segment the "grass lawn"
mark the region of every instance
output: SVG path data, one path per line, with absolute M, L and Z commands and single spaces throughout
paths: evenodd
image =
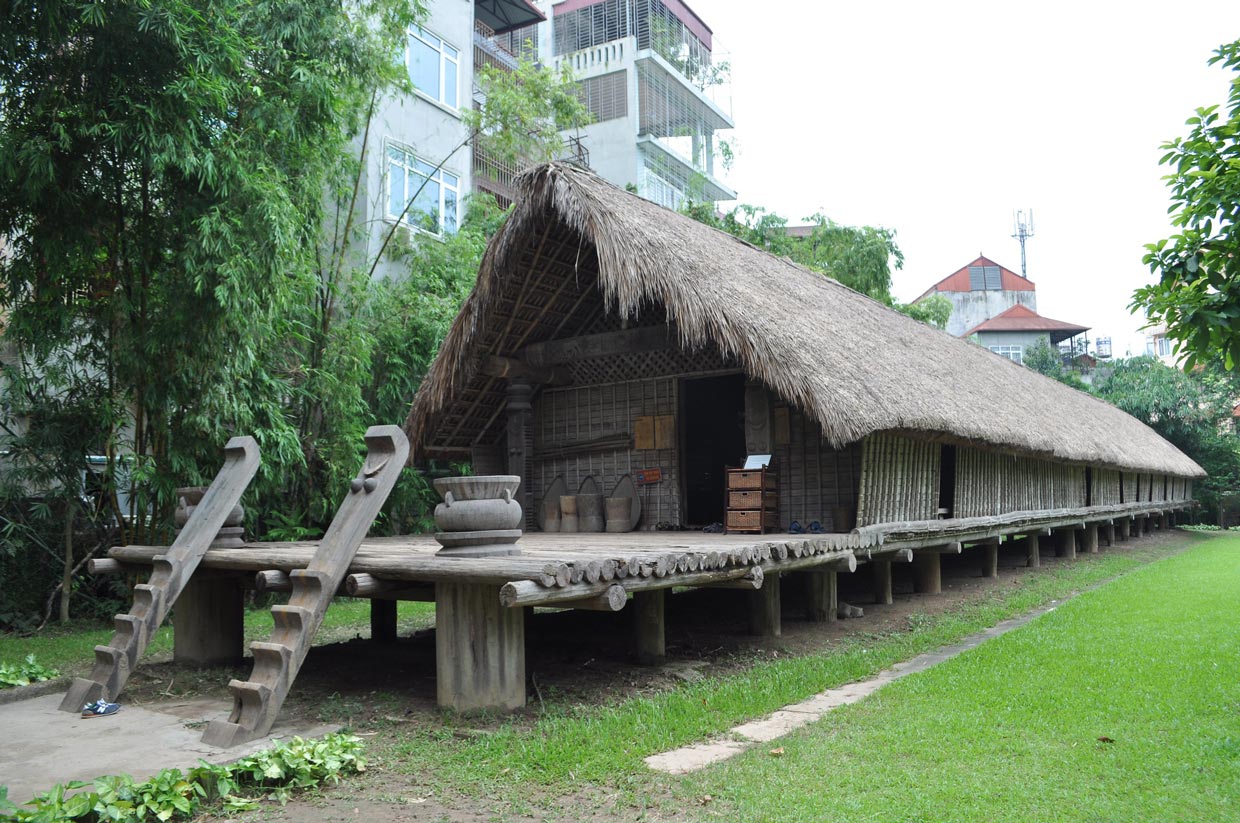
M 0 633 L 0 662 L 19 663 L 29 654 L 34 654 L 40 664 L 63 670 L 61 674 L 88 670 L 94 661 L 94 646 L 108 643 L 112 636 L 111 628 L 101 628 L 96 624 L 73 623 L 65 628 L 52 623 L 40 634 L 28 637 Z M 369 632 L 369 600 L 337 599 L 327 611 L 322 628 L 316 638 L 316 644 L 335 642 L 360 632 L 367 636 Z M 399 628 L 403 633 L 433 624 L 434 605 L 430 603 L 401 601 L 398 607 Z M 269 609 L 246 610 L 245 619 L 246 643 L 267 638 L 275 627 Z M 170 621 L 166 621 L 152 639 L 143 660 L 171 654 L 173 637 Z
M 483 796 L 510 812 L 528 812 L 531 792 L 549 799 L 544 808 L 558 807 L 558 798 L 582 794 L 582 786 L 592 786 L 589 797 L 614 797 L 616 805 L 645 805 L 652 796 L 657 804 L 667 791 L 684 796 L 676 805 L 683 810 L 707 792 L 744 810 L 724 815 L 727 820 L 761 820 L 774 808 L 789 810 L 779 820 L 862 819 L 809 813 L 817 806 L 785 802 L 799 783 L 815 803 L 846 796 L 835 789 L 838 780 L 868 788 L 870 775 L 882 762 L 891 767 L 897 793 L 912 794 L 919 782 L 934 781 L 940 763 L 959 756 L 954 742 L 937 748 L 923 775 L 909 779 L 910 757 L 884 743 L 881 748 L 826 762 L 822 755 L 789 756 L 777 762 L 765 755 L 751 758 L 722 778 L 702 772 L 683 781 L 653 775 L 642 762 L 645 756 L 726 733 L 733 725 L 761 716 L 823 690 L 871 675 L 894 663 L 950 643 L 997 622 L 1137 568 L 1166 553 L 1152 542 L 1149 546 L 1082 557 L 1076 563 L 1051 565 L 1023 576 L 1016 585 L 939 615 L 914 615 L 907 630 L 885 634 L 856 632 L 821 654 L 759 663 L 739 674 L 704 681 L 607 706 L 585 707 L 549 703 L 538 720 L 502 724 L 482 735 L 460 734 L 460 727 L 475 728 L 478 723 L 447 717 L 442 725 L 408 734 L 394 733 L 380 756 L 387 769 L 411 775 L 426 787 L 463 797 Z M 950 696 L 937 695 L 933 709 L 919 708 L 922 715 L 940 715 L 976 690 L 974 686 L 956 684 Z M 1034 778 L 1060 781 L 1060 767 L 1035 756 L 1024 764 Z M 964 767 L 981 787 L 991 784 L 991 766 L 971 755 Z M 1141 576 L 1159 589 L 1171 561 L 1154 563 Z M 1070 700 L 1061 673 L 1048 694 L 1057 702 Z M 986 714 L 985 725 L 1005 724 L 1011 707 Z M 1187 609 L 1176 583 L 1177 597 L 1161 596 L 1171 611 Z M 1005 674 L 999 700 L 1018 691 Z M 1234 556 L 1240 562 L 1240 551 L 1216 553 L 1218 567 Z M 1108 679 L 1080 685 L 1081 692 L 1098 691 Z M 1105 728 L 1084 735 L 1082 746 L 1109 732 Z M 1031 688 L 1020 700 L 1035 703 L 1036 689 Z M 1003 725 L 1009 735 L 1023 736 L 1027 731 Z M 993 783 L 999 792 L 1009 781 L 1006 777 Z M 888 815 L 880 810 L 880 819 L 918 819 Z M 1076 635 L 1098 632 L 1098 628 L 1077 629 Z M 833 738 L 822 748 L 828 752 L 838 745 Z M 910 720 L 914 740 L 922 734 Z M 768 807 L 763 790 L 775 796 Z M 761 776 L 745 782 L 748 772 Z M 936 810 L 927 819 L 940 819 Z
M 673 789 L 689 804 L 709 793 L 713 800 L 697 813 L 704 819 L 775 821 L 844 820 L 851 821 L 1240 821 L 1240 537 L 1213 537 L 1189 552 L 1146 567 L 1069 602 L 1026 626 L 928 671 L 905 678 L 779 742 L 785 753 L 777 759 L 763 745 L 730 763 L 687 778 Z

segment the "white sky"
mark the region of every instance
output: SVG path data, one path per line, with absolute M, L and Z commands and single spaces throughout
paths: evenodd
M 1116 356 L 1143 352 L 1142 320 L 1127 313 L 1131 292 L 1152 277 L 1141 261 L 1144 244 L 1170 235 L 1168 194 L 1158 162 L 1163 141 L 1186 133 L 1184 122 L 1198 106 L 1225 103 L 1229 74 L 1205 63 L 1216 46 L 1240 37 L 1240 2 L 1059 2 L 830 2 L 690 0 L 731 60 L 737 160 L 727 179 L 738 192 L 738 201 L 766 207 L 796 222 L 819 210 L 838 222 L 893 228 L 907 260 L 894 279 L 894 294 L 906 302 L 981 253 L 1019 273 L 1020 245 L 1011 236 L 1014 209 L 1034 209 L 1036 234 L 1027 241 L 1028 275 L 1037 285 L 1039 314 L 1092 327 L 1089 337 L 1112 336 Z

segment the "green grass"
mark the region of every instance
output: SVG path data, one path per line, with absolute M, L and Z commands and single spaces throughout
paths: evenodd
M 1151 559 L 1151 549 L 1084 557 L 1074 564 L 1056 564 L 1022 577 L 1017 585 L 997 591 L 989 598 L 937 616 L 916 615 L 908 630 L 885 635 L 853 634 L 824 654 L 758 664 L 738 675 L 704 681 L 612 706 L 586 708 L 553 704 L 533 725 L 509 723 L 488 734 L 461 739 L 450 726 L 401 738 L 390 750 L 391 767 L 420 774 L 448 790 L 517 800 L 534 784 L 550 796 L 572 791 L 583 782 L 613 786 L 639 797 L 650 777 L 641 759 L 648 755 L 724 733 L 733 725 L 765 714 L 830 687 L 866 677 L 894 663 L 957 640 L 977 630 L 1138 567 Z M 811 791 L 823 790 L 821 773 L 807 782 Z M 849 769 L 865 769 L 865 760 L 850 764 Z
M 1024 627 L 925 672 L 907 677 L 779 742 L 785 753 L 777 759 L 762 745 L 730 763 L 687 779 L 677 790 L 688 800 L 710 793 L 714 801 L 700 816 L 751 821 L 841 820 L 861 821 L 1240 821 L 1240 538 L 1211 538 L 1189 552 L 1142 569 L 1069 602 Z
M 86 669 L 94 662 L 94 646 L 108 643 L 112 636 L 112 629 L 94 624 L 76 622 L 63 627 L 53 624 L 42 632 L 28 637 L 0 633 L 0 662 L 19 662 L 32 653 L 40 664 L 60 669 L 65 673 Z M 316 638 L 316 643 L 333 642 L 358 632 L 369 635 L 369 600 L 337 599 L 327 611 L 322 628 Z M 429 626 L 433 621 L 434 606 L 430 603 L 401 601 L 398 607 L 398 623 L 402 631 Z M 245 611 L 245 643 L 269 637 L 274 627 L 271 612 L 267 609 Z M 172 630 L 167 620 L 151 640 L 144 659 L 172 653 Z

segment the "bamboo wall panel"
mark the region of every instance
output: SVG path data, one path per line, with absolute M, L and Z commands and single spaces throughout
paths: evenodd
M 644 416 L 678 415 L 678 379 L 673 376 L 600 385 L 546 389 L 535 399 L 532 430 L 534 438 L 531 477 L 531 509 L 541 504 L 543 495 L 557 476 L 563 476 L 569 493 L 573 495 L 586 477 L 594 476 L 603 494 L 610 494 L 620 477 L 640 469 L 657 468 L 663 473 L 661 483 L 639 486 L 643 509 L 640 528 L 652 528 L 659 523 L 680 523 L 679 474 L 679 453 L 675 441 L 662 449 L 613 448 L 561 457 L 540 458 L 539 453 L 573 444 L 615 435 L 631 435 L 636 418 Z
M 876 434 L 866 438 L 863 445 L 857 519 L 858 526 L 888 522 L 937 519 L 940 460 L 941 445 L 890 434 Z
M 1031 511 L 1084 506 L 1086 499 L 1086 475 L 1084 466 L 1060 464 L 1025 456 L 1017 456 L 961 446 L 957 451 L 955 506 L 952 516 L 957 518 L 994 516 L 1019 511 Z
M 786 530 L 794 519 L 804 527 L 815 520 L 821 523 L 825 530 L 837 532 L 851 530 L 849 522 L 837 522 L 838 509 L 847 509 L 849 521 L 856 510 L 858 480 L 861 470 L 862 448 L 859 442 L 836 451 L 823 439 L 820 424 L 795 409 L 787 408 L 788 442 L 782 444 L 778 436 L 773 455 L 779 479 L 779 512 L 781 528 Z M 776 412 L 781 419 L 784 412 Z
M 1096 468 L 1091 471 L 1093 486 L 1091 497 L 1091 505 L 1116 505 L 1122 502 L 1120 498 L 1120 474 L 1119 470 Z

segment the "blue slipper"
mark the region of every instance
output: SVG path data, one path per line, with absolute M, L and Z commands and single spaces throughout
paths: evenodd
M 799 523 L 799 521 L 793 520 L 790 524 L 788 531 L 791 534 L 800 534 L 804 533 L 804 529 Z
M 817 534 L 821 534 L 824 530 L 820 522 L 821 521 L 813 520 L 809 525 L 809 529 L 810 533 Z

